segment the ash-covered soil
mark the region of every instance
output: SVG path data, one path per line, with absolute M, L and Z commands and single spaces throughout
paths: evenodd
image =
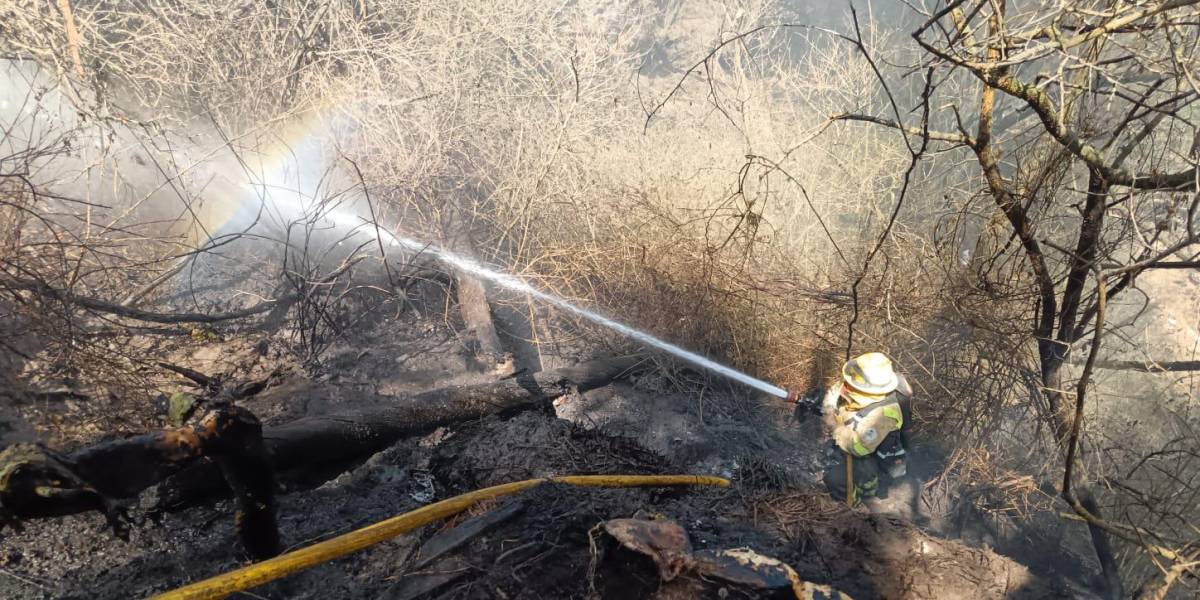
M 683 574 L 665 584 L 648 558 L 620 549 L 596 527 L 610 518 L 673 519 L 685 528 L 695 550 L 745 548 L 787 562 L 804 580 L 831 585 L 855 598 L 1050 598 L 1086 596 L 1087 562 L 1040 538 L 1010 545 L 1003 557 L 987 547 L 1013 541 L 977 533 L 980 527 L 947 528 L 948 514 L 932 514 L 920 482 L 937 471 L 933 459 L 887 497 L 851 511 L 820 488 L 823 443 L 817 420 L 798 421 L 787 406 L 717 381 L 693 388 L 652 369 L 636 377 L 561 398 L 537 411 L 462 423 L 405 440 L 362 460 L 298 480 L 284 478 L 279 503 L 280 532 L 287 549 L 299 548 L 466 491 L 532 477 L 577 474 L 705 474 L 731 478 L 731 488 L 582 489 L 551 485 L 472 509 L 465 514 L 239 596 L 247 598 L 603 598 L 768 597 L 766 593 Z M 436 288 L 418 311 L 387 304 L 330 344 L 319 363 L 302 364 L 290 350 L 287 329 L 253 328 L 187 341 L 158 341 L 168 362 L 235 379 L 257 379 L 277 371 L 267 390 L 242 402 L 268 426 L 433 388 L 492 381 L 498 376 L 475 362 L 471 343 L 449 309 L 439 311 Z M 234 532 L 233 504 L 227 500 L 141 520 L 126 543 L 109 534 L 99 513 L 27 522 L 22 533 L 5 530 L 0 538 L 0 598 L 139 598 L 247 564 Z M 532 348 L 501 309 L 501 334 L 517 356 L 517 367 L 533 370 L 569 364 L 599 352 L 593 347 L 563 343 Z M 115 430 L 114 422 L 157 426 L 153 403 L 123 400 L 129 415 L 112 422 L 98 406 L 89 428 L 59 429 L 56 445 L 74 448 Z M 433 561 L 423 559 L 423 545 L 431 538 L 488 511 L 514 511 L 513 516 Z M 55 414 L 69 424 L 70 410 L 33 404 L 20 407 L 39 429 Z M 918 441 L 916 455 L 936 456 L 936 443 Z M 146 492 L 137 504 L 142 509 L 154 506 L 154 493 Z M 940 538 L 948 532 L 973 544 Z
M 455 575 L 443 585 L 413 597 L 468 598 L 652 597 L 665 590 L 650 562 L 614 551 L 611 544 L 596 550 L 594 527 L 608 519 L 639 515 L 673 519 L 686 528 L 696 549 L 746 547 L 789 563 L 806 580 L 832 585 L 856 598 L 1027 598 L 1072 597 L 1075 591 L 1037 576 L 1010 559 L 957 542 L 935 539 L 897 518 L 849 510 L 771 464 L 753 461 L 739 466 L 740 476 L 732 488 L 593 489 L 547 486 L 515 497 L 520 513 L 428 566 L 420 564 L 420 544 L 440 531 L 510 501 L 487 504 L 446 524 L 439 524 L 259 589 L 244 598 L 397 598 L 413 592 L 412 585 L 443 569 Z M 509 418 L 493 417 L 400 442 L 316 488 L 283 495 L 280 504 L 280 528 L 288 546 L 299 547 L 414 508 L 435 499 L 494 484 L 543 475 L 690 472 L 688 465 L 649 449 L 632 439 L 582 427 L 545 412 L 528 412 Z M 135 527 L 129 543 L 117 541 L 103 531 L 103 518 L 93 514 L 30 523 L 23 534 L 5 536 L 0 596 L 7 598 L 138 598 L 241 565 L 227 501 L 211 507 L 195 508 Z M 750 589 L 707 585 L 705 593 L 738 597 L 760 597 Z

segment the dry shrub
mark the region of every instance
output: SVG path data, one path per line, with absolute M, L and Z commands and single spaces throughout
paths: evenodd
M 953 510 L 961 510 L 963 506 L 970 506 L 980 513 L 989 515 L 994 518 L 1023 518 L 1052 508 L 1056 500 L 1056 495 L 1043 489 L 1033 476 L 1004 466 L 1002 458 L 983 448 L 959 447 L 951 454 L 943 471 L 937 478 L 925 483 L 923 492 L 929 497 L 953 498 Z
M 40 106 L 31 89 L 26 97 L 16 96 L 31 116 L 28 122 L 0 129 L 0 306 L 4 309 L 0 319 L 5 325 L 4 346 L 26 356 L 42 351 L 59 358 L 69 374 L 79 369 L 81 365 L 96 360 L 99 372 L 114 362 L 102 359 L 113 354 L 103 343 L 78 338 L 69 303 L 21 285 L 17 281 L 73 290 L 82 294 L 110 292 L 127 284 L 136 267 L 127 252 L 128 241 L 137 235 L 131 231 L 106 229 L 105 224 L 85 218 L 103 208 L 84 199 L 60 196 L 40 183 L 56 171 L 56 164 L 73 160 L 72 145 L 79 143 L 78 131 L 69 127 L 60 130 L 38 125 L 57 116 L 52 110 Z M 30 76 L 30 70 L 7 64 L 2 75 L 7 78 Z M 120 376 L 108 382 L 119 383 Z
M 805 388 L 820 382 L 845 351 L 853 300 L 844 292 L 864 268 L 863 257 L 885 228 L 907 156 L 901 139 L 883 128 L 827 127 L 830 113 L 886 106 L 874 74 L 857 50 L 813 29 L 775 29 L 729 45 L 683 80 L 679 76 L 714 45 L 761 24 L 790 21 L 792 16 L 773 2 L 679 4 L 661 12 L 644 1 L 612 2 L 599 9 L 551 3 L 401 1 L 284 3 L 115 1 L 74 2 L 87 77 L 63 81 L 95 92 L 75 96 L 98 115 L 134 116 L 129 135 L 167 153 L 176 147 L 170 136 L 216 127 L 249 155 L 299 114 L 316 113 L 355 124 L 337 150 L 360 168 L 381 223 L 434 243 L 465 222 L 473 232 L 480 258 L 574 301 L 785 387 Z M 997 432 L 996 405 L 1012 404 L 1025 352 L 1004 333 L 981 336 L 958 325 L 965 317 L 985 328 L 1024 309 L 1023 298 L 1001 294 L 977 298 L 975 281 L 962 281 L 958 254 L 981 218 L 971 201 L 935 188 L 935 177 L 917 177 L 899 219 L 860 286 L 854 350 L 883 349 L 896 356 L 921 390 L 918 416 L 976 438 Z M 7 47 L 65 74 L 72 71 L 55 7 L 5 3 Z M 83 282 L 100 296 L 152 279 L 181 248 L 154 234 L 153 257 L 124 257 Z M 627 343 L 584 322 L 571 327 L 599 347 L 629 349 Z M 875 53 L 894 45 L 896 34 L 865 23 L 864 42 Z M 167 173 L 189 198 L 224 189 L 184 186 L 185 176 Z M 121 226 L 138 231 L 145 223 L 125 221 Z
M 438 238 L 448 222 L 468 218 L 479 231 L 485 259 L 522 274 L 543 277 L 546 284 L 685 344 L 786 384 L 805 379 L 811 348 L 836 345 L 837 315 L 821 314 L 845 300 L 820 291 L 843 282 L 850 266 L 833 257 L 870 242 L 891 205 L 903 144 L 883 131 L 826 130 L 826 117 L 845 106 L 880 103 L 868 65 L 818 31 L 783 30 L 730 46 L 697 77 L 686 80 L 645 128 L 649 108 L 674 90 L 680 69 L 714 41 L 761 24 L 790 18 L 773 2 L 710 3 L 660 12 L 645 2 L 613 2 L 598 10 L 547 3 L 408 2 L 260 4 L 237 1 L 203 3 L 131 1 L 74 2 L 89 81 L 104 91 L 95 100 L 138 107 L 133 113 L 160 123 L 187 122 L 198 111 L 234 137 L 311 109 L 349 118 L 358 127 L 343 149 L 361 167 L 367 185 L 379 198 L 381 218 L 430 239 Z M 62 20 L 52 7 L 11 8 L 12 47 L 69 73 L 67 53 L 55 32 Z M 799 151 L 772 168 L 746 157 L 775 154 L 790 147 Z M 836 248 L 812 214 L 815 207 L 844 247 Z M 885 46 L 888 36 L 870 28 L 870 44 Z M 647 69 L 646 52 L 659 61 Z
M 777 28 L 734 40 L 734 33 L 793 19 L 777 3 L 762 1 L 652 3 L 634 0 L 580 6 L 537 0 L 529 2 L 411 0 L 287 2 L 128 0 L 72 1 L 82 39 L 83 77 L 63 77 L 74 70 L 54 3 L 0 1 L 0 41 L 6 54 L 35 58 L 85 113 L 109 119 L 129 119 L 138 139 L 173 155 L 166 132 L 187 134 L 196 121 L 216 123 L 229 138 L 271 131 L 300 114 L 318 112 L 356 124 L 339 149 L 359 166 L 384 224 L 432 242 L 468 222 L 481 258 L 582 304 L 787 387 L 806 387 L 820 380 L 846 351 L 885 350 L 898 359 L 919 390 L 918 425 L 946 443 L 955 478 L 992 482 L 980 501 L 990 511 L 1026 510 L 1033 492 L 1013 484 L 1008 469 L 1037 473 L 1050 453 L 1041 424 L 1051 419 L 1029 334 L 1033 300 L 1027 266 L 974 171 L 951 151 L 928 157 L 918 168 L 894 227 L 887 228 L 908 154 L 893 129 L 826 125 L 832 113 L 890 114 L 878 80 L 857 50 L 813 29 Z M 0 231 L 7 263 L 101 297 L 155 276 L 164 265 L 124 253 L 117 241 L 156 246 L 155 256 L 180 251 L 165 237 L 126 221 L 120 230 L 88 231 L 78 225 L 89 212 L 75 205 L 64 222 L 36 223 L 59 208 L 18 197 L 3 206 L 10 228 Z M 1041 127 L 1007 126 L 1004 166 L 1044 241 L 1071 248 L 1080 218 L 1071 196 L 1085 186 L 1059 143 L 1043 139 Z M 1131 197 L 1110 219 L 1112 261 L 1138 255 L 1137 235 L 1180 228 L 1182 200 L 1164 192 Z M 1193 140 L 1186 126 L 1149 136 L 1130 156 L 1143 169 L 1183 166 Z M 69 316 L 50 301 L 37 306 L 64 356 L 94 348 L 98 357 L 125 349 L 74 344 Z M 902 38 L 864 22 L 864 47 L 885 65 L 911 64 L 894 50 Z M 1185 57 L 1148 38 L 1143 43 L 1149 72 L 1173 73 Z M 976 98 L 978 82 L 962 71 L 937 79 L 942 100 Z M 621 347 L 626 343 L 586 323 L 572 324 L 587 344 Z M 1075 10 L 1075 2 L 1054 8 L 1029 5 L 1012 27 Z M 1095 103 L 1096 122 L 1120 105 L 1110 94 Z M 871 265 L 862 264 L 885 230 L 890 231 Z M 720 49 L 681 80 L 681 74 L 720 43 Z M 3 309 L 15 311 L 25 296 L 9 295 Z M 1150 489 L 1157 496 L 1172 496 L 1166 485 Z M 857 299 L 844 293 L 860 279 Z M 937 128 L 955 130 L 945 114 Z
M 789 540 L 795 542 L 802 540 L 804 536 L 819 530 L 820 526 L 829 524 L 852 512 L 844 503 L 833 499 L 827 494 L 815 492 L 790 492 L 761 500 L 754 505 L 754 516 L 756 521 L 765 522 L 776 527 Z
M 851 107 L 870 113 L 887 105 L 874 74 L 856 49 L 810 29 L 775 29 L 727 46 L 682 81 L 679 76 L 714 45 L 761 24 L 789 21 L 788 13 L 772 2 L 678 4 L 664 11 L 640 1 L 610 2 L 599 9 L 550 2 L 274 2 L 74 1 L 87 77 L 66 82 L 97 91 L 77 96 L 97 112 L 137 116 L 137 135 L 163 142 L 148 124 L 181 133 L 197 120 L 216 124 L 229 139 L 250 140 L 313 110 L 356 125 L 338 149 L 360 169 L 381 221 L 428 241 L 440 241 L 457 225 L 469 223 L 481 258 L 579 303 L 786 387 L 803 388 L 820 381 L 844 352 L 853 308 L 845 289 L 862 273 L 853 350 L 883 349 L 897 357 L 922 394 L 917 417 L 966 439 L 1028 434 L 1006 430 L 1028 389 L 1029 348 L 1012 334 L 1028 305 L 1014 267 L 996 269 L 990 262 L 1010 260 L 1003 251 L 976 252 L 963 268 L 961 253 L 990 216 L 973 196 L 942 185 L 961 173 L 943 162 L 923 168 L 904 200 L 903 211 L 872 265 L 861 264 L 886 227 L 908 155 L 898 135 L 881 128 L 828 127 L 828 116 Z M 34 57 L 58 73 L 71 72 L 55 8 L 4 3 L 8 50 Z M 151 278 L 163 265 L 140 272 L 127 267 L 84 280 L 96 294 Z M 865 23 L 864 44 L 876 54 L 894 45 L 897 35 Z M 622 341 L 585 323 L 573 323 L 589 343 L 625 346 Z
M 445 28 L 441 8 L 430 7 L 390 55 L 410 57 L 414 65 L 395 60 L 354 63 L 369 86 L 413 76 L 431 94 L 406 106 L 368 105 L 361 112 L 363 135 L 351 149 L 376 197 L 409 234 L 435 239 L 452 223 L 471 222 L 482 258 L 591 308 L 784 385 L 808 385 L 813 350 L 837 346 L 846 317 L 846 297 L 837 291 L 857 267 L 840 262 L 872 241 L 891 205 L 902 144 L 894 137 L 871 130 L 852 132 L 824 130 L 825 118 L 844 102 L 877 103 L 867 66 L 846 49 L 787 30 L 729 50 L 707 70 L 708 80 L 687 79 L 645 130 L 648 109 L 678 83 L 678 70 L 652 70 L 630 82 L 655 21 L 631 2 L 623 13 L 585 18 L 565 10 L 548 19 L 539 3 L 530 3 L 515 24 L 507 15 L 497 22 L 490 4 L 469 11 L 455 31 L 472 39 L 464 54 L 447 56 L 412 50 L 458 44 Z M 698 27 L 715 40 L 779 16 L 770 5 L 746 3 L 744 12 L 714 8 L 712 23 Z M 746 157 L 791 147 L 804 149 L 782 164 L 769 166 Z M 835 242 L 813 216 L 813 208 L 829 222 Z M 654 39 L 662 46 L 696 39 Z M 712 96 L 722 105 L 716 114 L 706 100 Z M 508 53 L 528 68 L 515 70 Z M 679 24 L 666 23 L 667 38 Z

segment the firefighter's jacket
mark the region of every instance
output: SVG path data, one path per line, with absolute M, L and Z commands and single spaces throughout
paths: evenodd
M 901 431 L 905 424 L 904 410 L 901 405 L 911 394 L 911 388 L 901 375 L 901 380 L 897 390 L 885 396 L 875 397 L 855 393 L 843 382 L 836 383 L 826 391 L 823 409 L 826 424 L 836 445 L 843 451 L 853 456 L 864 457 L 871 455 L 891 433 Z

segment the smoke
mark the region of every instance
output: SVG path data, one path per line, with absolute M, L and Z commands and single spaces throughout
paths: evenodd
M 429 253 L 450 266 L 513 291 L 530 295 L 571 313 L 626 336 L 648 346 L 668 353 L 694 365 L 777 397 L 786 398 L 788 394 L 787 390 L 766 382 L 665 341 L 633 327 L 571 303 L 557 296 L 539 290 L 519 278 L 485 267 L 478 263 L 431 245 L 423 244 L 414 240 L 389 233 L 389 244 L 398 245 L 410 251 Z
M 771 395 L 786 399 L 788 392 L 784 389 L 665 341 L 648 333 L 538 289 L 521 279 L 431 244 L 393 233 L 383 228 L 377 228 L 353 207 L 363 204 L 353 195 L 346 194 L 336 206 L 323 205 L 319 189 L 330 180 L 343 182 L 346 172 L 329 163 L 330 155 L 322 150 L 321 137 L 315 132 L 300 141 L 294 155 L 278 162 L 274 168 L 265 172 L 262 180 L 251 185 L 274 215 L 295 218 L 321 210 L 318 220 L 349 235 L 355 234 L 375 239 L 378 234 L 387 248 L 398 248 L 407 253 L 428 255 L 452 268 L 487 281 L 510 291 L 526 294 L 655 349 L 660 350 L 694 365 Z

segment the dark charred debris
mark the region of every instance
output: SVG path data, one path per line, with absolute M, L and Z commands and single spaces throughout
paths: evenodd
M 0 558 L 0 590 L 9 598 L 125 598 L 151 595 L 282 550 L 290 550 L 459 493 L 514 480 L 559 474 L 646 474 L 686 472 L 689 466 L 629 438 L 558 419 L 545 397 L 518 408 L 449 422 L 425 434 L 403 433 L 328 461 L 321 469 L 299 469 L 278 452 L 295 426 L 262 427 L 248 410 L 214 406 L 190 425 L 63 454 L 43 449 L 47 461 L 8 471 L 6 501 L 31 477 L 52 477 L 76 493 L 53 499 L 55 510 L 9 516 L 67 516 L 23 521 L 21 532 L 6 531 Z M 970 597 L 1074 597 L 1080 590 L 1034 576 L 1025 567 L 985 549 L 934 538 L 901 519 L 851 509 L 767 461 L 747 459 L 730 489 L 585 489 L 548 485 L 502 501 L 479 505 L 458 517 L 253 591 L 258 598 L 539 598 L 562 597 L 629 598 L 793 598 L 799 592 L 813 598 Z M 179 460 L 187 464 L 112 507 L 106 504 L 114 491 L 132 491 L 147 479 L 94 486 L 77 474 L 82 469 L 102 469 L 103 456 L 121 456 L 119 465 L 152 458 L 157 469 Z M 269 502 L 273 528 L 244 517 L 259 489 L 243 485 L 225 457 L 265 455 L 279 478 Z M 105 532 L 115 523 L 129 541 L 117 541 Z M 31 446 L 16 446 L 5 457 L 18 461 Z M 671 544 L 655 544 L 658 530 L 670 531 Z M 114 466 L 108 474 L 139 472 Z

